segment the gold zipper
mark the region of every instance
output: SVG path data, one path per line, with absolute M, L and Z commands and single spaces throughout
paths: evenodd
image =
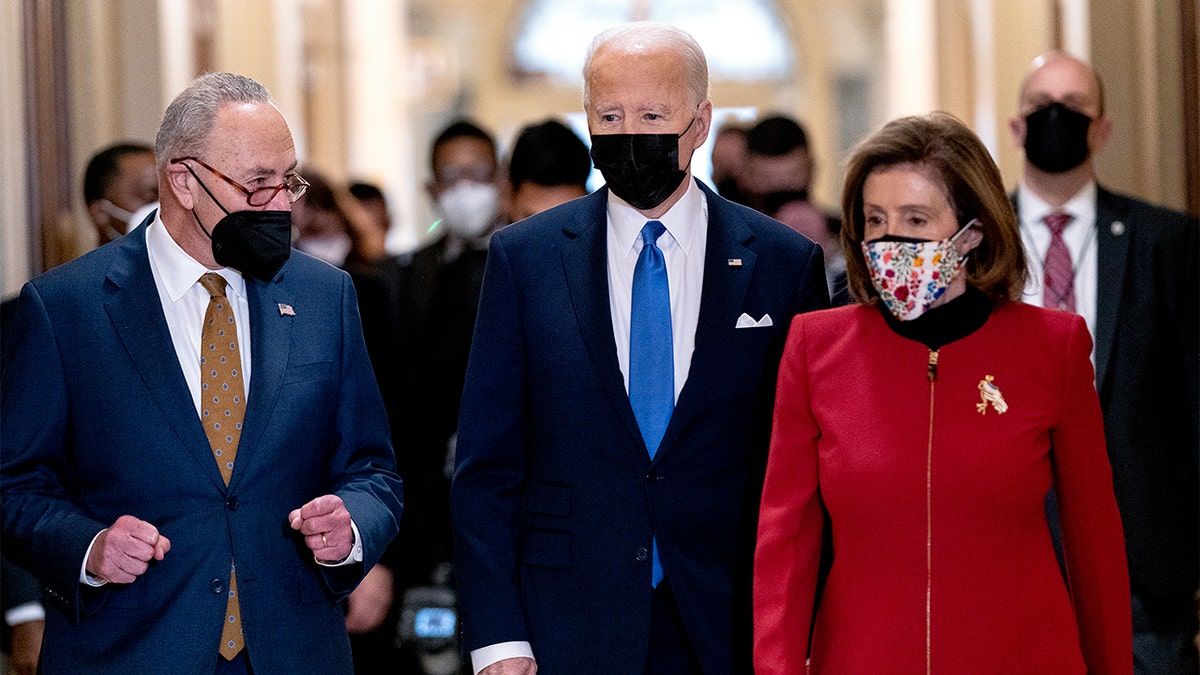
M 934 410 L 934 394 L 939 354 L 938 350 L 931 350 L 927 366 L 927 377 L 930 383 L 929 396 L 929 416 L 927 446 L 926 491 L 927 520 L 926 564 L 927 572 L 925 634 L 926 668 L 927 675 L 931 674 L 931 606 L 932 584 L 932 454 Z

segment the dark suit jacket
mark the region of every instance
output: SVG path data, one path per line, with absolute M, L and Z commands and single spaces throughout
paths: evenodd
M 42 667 L 48 672 L 213 673 L 232 558 L 236 560 L 244 630 L 252 667 L 262 673 L 348 673 L 352 663 L 340 601 L 353 589 L 396 532 L 402 503 L 384 411 L 365 351 L 353 288 L 346 274 L 297 251 L 269 284 L 247 278 L 253 367 L 244 428 L 230 486 L 222 481 L 180 367 L 151 274 L 144 228 L 34 279 L 23 287 L 10 345 L 12 359 L 3 379 L 0 480 L 6 555 L 38 574 L 49 597 Z M 93 536 L 126 513 L 150 522 L 171 541 L 171 550 L 134 582 L 93 588 L 79 583 L 82 562 Z M 340 495 L 358 528 L 364 547 L 365 564 L 322 568 L 287 522 L 288 512 L 327 492 Z M 284 315 L 278 303 L 294 307 L 294 316 Z
M 606 260 L 606 188 L 508 227 L 492 238 L 461 409 L 456 471 L 451 500 L 455 531 L 455 563 L 467 650 L 505 641 L 530 640 L 541 674 L 636 673 L 645 668 L 650 618 L 651 537 L 655 536 L 691 642 L 706 673 L 750 672 L 751 576 L 755 531 L 779 359 L 790 319 L 797 313 L 829 305 L 821 253 L 815 245 L 780 223 L 719 197 L 703 186 L 709 212 L 703 291 L 690 372 L 656 457 L 650 460 L 628 400 L 613 338 Z M 773 327 L 735 329 L 743 312 L 757 320 L 769 313 Z
M 23 604 L 35 602 L 40 604 L 42 597 L 42 586 L 30 572 L 12 563 L 7 556 L 0 555 L 0 611 L 5 612 Z M 8 361 L 7 352 L 8 338 L 17 307 L 17 297 L 13 297 L 0 303 L 0 373 L 7 368 Z M 7 621 L 0 625 L 0 650 L 9 653 L 11 636 Z M 0 545 L 0 554 L 4 553 L 4 547 Z
M 1124 526 L 1132 590 L 1149 596 L 1184 598 L 1190 604 L 1200 573 L 1200 500 L 1198 458 L 1200 454 L 1200 370 L 1197 365 L 1200 354 L 1200 257 L 1198 253 L 1199 229 L 1195 218 L 1098 188 L 1096 234 L 1098 264 L 1095 364 L 1115 491 Z

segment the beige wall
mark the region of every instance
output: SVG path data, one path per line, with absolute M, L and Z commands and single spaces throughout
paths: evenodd
M 67 57 L 70 102 L 70 142 L 69 174 L 73 181 L 67 188 L 73 207 L 73 241 L 69 244 L 78 255 L 96 246 L 96 235 L 85 214 L 82 193 L 82 178 L 87 162 L 94 153 L 113 142 L 128 141 L 152 144 L 161 118 L 162 81 L 158 48 L 158 20 L 156 0 L 85 0 L 66 4 L 66 27 L 70 47 Z
M 1185 207 L 1184 164 L 1180 61 L 1181 26 L 1179 4 L 1172 0 L 1129 2 L 1125 0 L 1092 0 L 1093 62 L 1104 79 L 1108 117 L 1113 121 L 1114 135 L 1097 163 L 1098 179 L 1108 186 L 1177 208 Z
M 28 227 L 28 193 L 25 156 L 29 149 L 25 139 L 24 91 L 25 61 L 21 50 L 22 38 L 21 6 L 14 2 L 0 2 L 0 104 L 0 137 L 0 264 L 3 299 L 18 292 L 21 284 L 31 276 L 33 257 Z

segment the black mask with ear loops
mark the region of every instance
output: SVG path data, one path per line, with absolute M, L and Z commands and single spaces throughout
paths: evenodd
M 226 214 L 212 229 L 211 233 L 206 230 L 193 209 L 192 213 L 198 224 L 211 240 L 214 258 L 218 264 L 232 268 L 263 281 L 271 281 L 290 257 L 291 245 L 291 212 L 280 210 L 248 210 L 229 212 L 216 198 L 190 167 L 185 165 L 212 200 Z
M 679 156 L 678 139 L 688 132 L 695 121 L 694 117 L 686 129 L 680 134 L 592 134 L 591 139 L 592 146 L 590 153 L 596 168 L 601 171 L 610 190 L 638 210 L 650 210 L 662 204 L 680 185 L 688 173 L 679 168 Z

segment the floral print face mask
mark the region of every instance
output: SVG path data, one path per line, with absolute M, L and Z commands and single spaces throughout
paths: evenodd
M 895 236 L 887 236 L 861 244 L 872 282 L 889 311 L 901 321 L 912 320 L 924 314 L 943 294 L 965 263 L 966 257 L 958 253 L 953 244 L 960 235 L 980 221 L 973 219 L 948 239 L 928 241 Z

